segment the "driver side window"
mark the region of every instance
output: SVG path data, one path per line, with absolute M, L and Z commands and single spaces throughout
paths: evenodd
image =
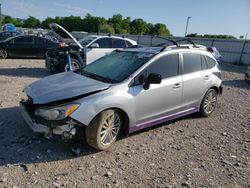
M 156 73 L 161 75 L 162 79 L 168 78 L 170 77 L 177 76 L 179 73 L 179 55 L 177 54 L 170 54 L 172 55 L 167 55 L 159 58 L 154 62 L 153 63 L 153 64 L 149 66 L 148 71 L 148 75 L 151 73 Z

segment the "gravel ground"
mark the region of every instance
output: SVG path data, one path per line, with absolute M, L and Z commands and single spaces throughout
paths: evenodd
M 21 90 L 28 84 L 50 74 L 44 68 L 44 62 L 40 60 L 0 60 L 0 187 L 84 187 L 235 187 L 250 187 L 250 84 L 244 81 L 243 68 L 230 65 L 223 65 L 224 94 L 219 98 L 216 111 L 208 118 L 202 118 L 196 114 L 192 115 L 133 134 L 116 142 L 114 146 L 107 151 L 99 152 L 91 148 L 82 140 L 78 140 L 68 143 L 52 140 L 47 140 L 34 134 L 25 123 L 19 112 L 18 106 L 19 102 L 24 95 Z

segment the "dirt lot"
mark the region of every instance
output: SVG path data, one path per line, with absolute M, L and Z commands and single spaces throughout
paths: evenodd
M 25 85 L 50 74 L 44 68 L 44 62 L 40 60 L 0 60 L 0 187 L 91 187 L 246 187 L 250 187 L 250 84 L 244 81 L 243 68 L 229 65 L 223 65 L 224 94 L 219 98 L 217 109 L 210 118 L 202 118 L 196 114 L 165 124 L 133 134 L 126 138 L 120 139 L 109 151 L 97 152 L 89 147 L 84 141 L 80 140 L 70 143 L 65 143 L 42 138 L 34 134 L 25 123 L 19 112 L 18 106 L 19 102 L 24 95 L 22 91 Z

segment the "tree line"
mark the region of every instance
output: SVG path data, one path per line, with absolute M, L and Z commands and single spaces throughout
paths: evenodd
M 93 16 L 88 13 L 83 19 L 79 16 L 57 17 L 53 18 L 49 17 L 42 21 L 30 15 L 27 19 L 21 20 L 23 19 L 16 19 L 10 16 L 5 16 L 2 22 L 3 24 L 8 23 L 14 23 L 17 27 L 32 28 L 42 28 L 47 29 L 50 23 L 57 23 L 62 26 L 69 31 L 84 31 L 92 33 L 100 33 L 123 34 L 142 34 L 151 35 L 172 36 L 170 31 L 165 24 L 159 23 L 155 24 L 149 23 L 140 18 L 132 20 L 129 16 L 125 18 L 120 14 L 113 15 L 111 18 L 106 19 L 102 17 Z
M 190 34 L 189 34 L 185 37 L 189 37 L 204 38 L 210 38 L 225 39 L 235 39 L 237 38 L 231 35 L 214 35 L 208 34 L 200 35 L 196 33 L 192 33 Z

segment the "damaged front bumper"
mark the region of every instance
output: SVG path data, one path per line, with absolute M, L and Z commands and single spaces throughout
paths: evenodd
M 76 134 L 76 123 L 70 120 L 58 125 L 53 124 L 50 122 L 43 122 L 37 119 L 32 115 L 24 104 L 24 102 L 20 102 L 20 110 L 23 117 L 25 121 L 33 131 L 37 133 L 41 133 L 45 135 L 45 136 L 49 138 L 53 136 L 54 135 L 60 135 L 65 139 L 69 139 Z

